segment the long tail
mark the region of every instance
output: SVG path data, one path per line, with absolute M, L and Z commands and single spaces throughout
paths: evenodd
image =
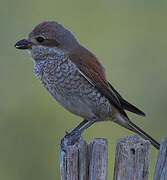
M 159 150 L 160 148 L 160 144 L 148 134 L 145 132 L 131 121 L 128 119 L 124 117 L 121 116 L 123 115 L 117 114 L 116 119 L 116 121 L 113 121 L 116 123 L 136 133 L 142 137 L 146 140 L 149 140 L 152 145 L 157 149 Z
M 136 132 L 138 134 L 146 140 L 149 140 L 152 145 L 157 149 L 159 150 L 160 148 L 160 144 L 148 134 L 145 132 L 140 128 L 132 122 L 130 121 L 128 121 L 128 126 L 129 124 L 130 129 L 132 129 L 132 131 Z

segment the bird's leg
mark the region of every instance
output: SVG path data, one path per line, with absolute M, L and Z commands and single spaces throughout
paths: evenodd
M 70 133 L 66 131 L 66 135 L 70 135 L 75 134 L 76 130 L 77 131 L 82 127 L 89 121 L 85 119 L 77 126 L 77 127 L 70 132 Z
M 79 130 L 80 134 L 81 134 L 88 128 L 96 122 L 99 120 L 97 119 L 99 118 L 95 117 L 90 121 L 87 123 L 89 124 L 87 124 L 82 128 Z
M 98 121 L 98 118 L 94 117 L 91 121 L 88 122 L 87 120 L 82 121 L 72 132 L 66 135 L 65 136 L 61 141 L 61 148 L 64 149 L 65 149 L 66 146 L 70 145 L 74 145 L 80 138 L 82 133 L 88 128 L 96 122 Z M 85 123 L 86 125 L 83 127 L 82 127 Z

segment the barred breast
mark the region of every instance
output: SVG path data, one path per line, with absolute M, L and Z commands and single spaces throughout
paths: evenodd
M 53 97 L 66 109 L 74 114 L 89 120 L 96 116 L 101 120 L 106 120 L 111 119 L 113 109 L 109 101 L 103 96 L 95 88 L 79 71 L 75 64 L 73 64 L 71 60 L 67 57 L 61 56 L 57 56 L 52 59 L 47 60 L 43 61 L 35 61 L 34 71 L 36 75 L 42 82 L 44 86 Z

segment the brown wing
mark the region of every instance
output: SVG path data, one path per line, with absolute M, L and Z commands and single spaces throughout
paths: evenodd
M 98 89 L 100 93 L 106 97 L 119 111 L 122 114 L 128 118 L 122 106 L 118 96 L 117 95 L 110 87 L 108 82 L 106 79 L 105 72 L 104 68 L 95 56 L 85 48 L 82 48 L 76 52 L 71 54 L 70 57 L 71 61 L 76 65 L 86 79 L 89 81 Z

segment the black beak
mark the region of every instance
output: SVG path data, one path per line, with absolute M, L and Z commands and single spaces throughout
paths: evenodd
M 15 48 L 24 50 L 25 49 L 29 49 L 29 42 L 25 39 L 19 41 L 15 44 Z

